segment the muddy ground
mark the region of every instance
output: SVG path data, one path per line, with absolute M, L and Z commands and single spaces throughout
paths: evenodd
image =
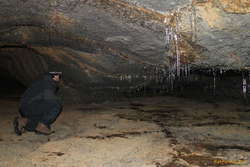
M 53 126 L 56 133 L 49 136 L 37 135 L 31 132 L 27 132 L 21 136 L 16 136 L 13 131 L 12 122 L 13 118 L 17 115 L 18 101 L 11 99 L 0 100 L 0 167 L 205 167 L 209 166 L 250 167 L 250 107 L 238 104 L 229 103 L 203 102 L 199 102 L 185 99 L 170 97 L 159 97 L 155 98 L 140 98 L 122 102 L 108 102 L 101 104 L 77 105 L 66 105 L 61 115 Z

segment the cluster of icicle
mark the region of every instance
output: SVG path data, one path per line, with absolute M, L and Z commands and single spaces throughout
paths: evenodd
M 171 14 L 171 15 L 174 19 L 174 26 L 172 25 L 167 26 L 166 25 L 165 32 L 166 47 L 168 51 L 166 56 L 169 61 L 168 68 L 168 84 L 171 85 L 172 89 L 175 87 L 173 85 L 176 79 L 180 80 L 187 79 L 189 79 L 188 78 L 190 74 L 190 64 L 188 60 L 183 58 L 182 55 L 180 44 L 182 40 L 182 36 L 180 35 L 181 19 L 181 12 L 179 8 L 176 12 Z M 193 5 L 189 5 L 191 6 L 188 9 L 189 13 L 191 36 L 192 41 L 195 42 L 196 38 L 196 28 L 197 21 L 196 15 L 196 11 Z M 167 24 L 167 19 L 165 19 L 163 23 Z
M 217 91 L 218 91 L 217 84 L 218 79 L 220 79 L 227 73 L 227 69 L 219 68 L 210 68 L 212 69 L 203 70 L 204 75 L 206 72 L 208 75 L 213 77 L 212 81 L 209 83 L 207 83 L 207 85 L 213 92 L 212 91 L 213 96 L 216 96 L 217 94 L 216 90 Z M 241 84 L 242 85 L 241 90 L 243 97 L 243 98 L 247 103 L 248 101 L 248 99 L 247 94 L 248 94 L 250 90 L 249 90 L 250 72 L 245 70 L 240 70 L 240 69 L 238 70 L 234 70 L 237 71 L 239 74 L 241 71 L 242 75 Z M 204 86 L 206 86 L 205 84 Z
M 145 65 L 142 73 L 138 75 L 134 75 L 128 74 L 120 75 L 120 81 L 126 82 L 130 83 L 129 89 L 138 92 L 145 91 L 146 87 L 153 83 L 157 85 L 152 86 L 163 91 L 168 92 L 174 90 L 175 84 L 174 86 L 176 80 L 187 80 L 190 75 L 191 71 L 190 66 L 188 60 L 182 61 L 182 56 L 180 44 L 182 38 L 180 34 L 181 18 L 181 13 L 180 9 L 179 9 L 170 15 L 173 17 L 175 24 L 168 26 L 167 19 L 163 20 L 166 26 L 165 31 L 165 39 L 166 51 L 167 55 L 163 56 L 168 61 L 164 60 L 162 61 L 166 62 L 170 62 L 165 65 L 161 65 L 149 66 Z M 188 9 L 190 18 L 190 22 L 191 36 L 192 41 L 196 41 L 196 12 L 194 7 L 191 4 Z M 141 79 L 142 82 L 137 83 L 136 81 Z
M 145 65 L 143 69 L 140 74 L 128 74 L 120 75 L 119 79 L 120 83 L 127 82 L 129 85 L 128 90 L 133 91 L 139 94 L 146 91 L 147 87 L 152 87 L 159 90 L 158 92 L 169 92 L 174 91 L 177 81 L 186 82 L 184 81 L 189 81 L 191 73 L 191 66 L 189 61 L 183 57 L 180 44 L 182 43 L 181 29 L 180 29 L 182 25 L 181 18 L 182 17 L 180 8 L 171 15 L 174 20 L 174 24 L 167 23 L 167 19 L 164 20 L 165 26 L 165 34 L 166 55 L 163 57 L 169 61 L 162 60 L 169 63 L 165 65 Z M 191 5 L 188 9 L 189 14 L 190 32 L 190 38 L 194 43 L 197 38 L 197 19 L 195 6 Z M 212 90 L 214 95 L 216 95 L 216 86 L 217 78 L 226 71 L 222 69 L 212 69 L 214 68 L 208 70 L 209 75 L 213 77 L 212 82 L 208 83 Z M 247 90 L 247 79 L 243 75 L 242 80 L 242 91 L 244 98 L 246 98 Z M 115 90 L 120 90 L 119 85 Z M 249 78 L 250 81 L 250 75 Z

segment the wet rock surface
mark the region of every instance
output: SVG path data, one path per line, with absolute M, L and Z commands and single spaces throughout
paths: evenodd
M 12 125 L 12 120 L 17 111 L 18 102 L 14 101 L 1 100 L 1 112 L 0 123 L 1 127 L 0 134 L 0 145 L 1 151 L 0 158 L 1 162 L 0 166 L 44 166 L 48 167 L 57 166 L 69 166 L 114 167 L 188 167 L 231 166 L 248 167 L 250 164 L 250 144 L 249 127 L 250 127 L 248 107 L 243 105 L 223 102 L 217 104 L 216 109 L 212 103 L 199 102 L 181 98 L 165 97 L 158 97 L 154 98 L 136 98 L 121 102 L 72 106 L 65 106 L 64 110 L 53 127 L 57 132 L 49 136 L 42 136 L 27 132 L 20 136 L 14 136 Z

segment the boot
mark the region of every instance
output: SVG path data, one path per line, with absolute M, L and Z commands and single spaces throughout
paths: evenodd
M 35 130 L 35 133 L 45 135 L 49 135 L 55 132 L 53 131 L 51 131 L 46 125 L 42 123 L 38 123 L 38 124 Z
M 25 132 L 24 126 L 25 127 L 28 121 L 28 119 L 26 118 L 20 117 L 22 118 L 16 117 L 15 118 L 13 122 L 14 130 L 17 135 L 23 135 L 21 134 Z
M 28 120 L 29 119 L 25 118 L 22 117 L 18 119 L 18 121 L 20 125 L 22 128 L 25 127 L 28 121 Z

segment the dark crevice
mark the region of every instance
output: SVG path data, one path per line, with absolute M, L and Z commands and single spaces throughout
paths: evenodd
M 243 124 L 232 122 L 220 121 L 222 122 L 212 122 L 202 123 L 192 124 L 192 126 L 213 126 L 228 125 L 238 125 L 239 126 Z
M 14 78 L 13 78 L 10 76 L 5 76 L 9 74 L 0 74 L 0 81 L 1 79 L 0 86 L 0 99 L 19 99 L 22 93 L 25 91 L 26 87 L 24 85 Z
M 9 45 L 4 45 L 0 46 L 0 48 L 19 48 L 32 49 L 30 48 L 25 44 L 19 44 L 15 45 L 7 44 Z
M 159 133 L 163 131 L 144 131 L 142 132 L 127 132 L 114 134 L 102 136 L 88 136 L 84 138 L 93 139 L 102 139 L 117 138 L 115 137 L 122 138 L 128 138 L 130 136 L 140 136 L 144 134 Z
M 14 82 L 18 83 L 25 86 L 25 87 L 30 85 L 32 81 L 33 81 L 39 78 L 41 74 L 45 73 L 47 69 L 47 65 L 45 61 L 43 56 L 35 51 L 33 48 L 25 44 L 7 44 L 0 46 L 0 61 L 2 61 L 0 65 L 1 72 L 0 77 L 2 75 L 1 80 L 5 81 L 10 84 L 5 84 L 7 89 L 11 94 L 12 88 L 9 88 L 12 84 L 14 88 L 16 84 L 13 85 Z M 9 81 L 12 79 L 13 83 Z
M 212 151 L 217 151 L 221 149 L 224 150 L 234 149 L 239 150 L 250 152 L 250 146 L 246 146 L 232 145 L 219 145 L 215 146 L 217 145 L 204 144 L 204 147 L 209 150 Z

